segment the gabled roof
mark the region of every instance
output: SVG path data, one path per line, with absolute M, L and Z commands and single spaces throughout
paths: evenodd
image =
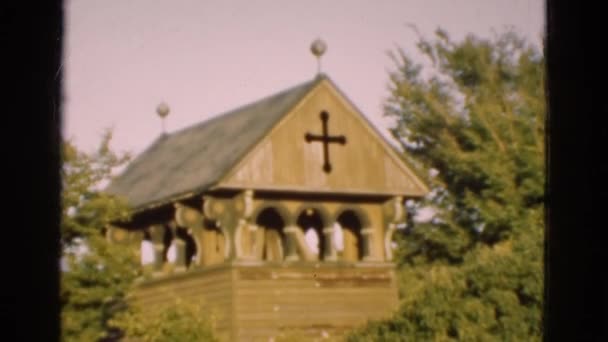
M 198 124 L 179 131 L 161 136 L 146 150 L 127 166 L 124 172 L 112 181 L 105 191 L 110 194 L 125 197 L 131 206 L 137 209 L 154 205 L 159 205 L 206 190 L 216 182 L 227 172 L 285 115 L 325 77 L 320 77 L 241 107 Z

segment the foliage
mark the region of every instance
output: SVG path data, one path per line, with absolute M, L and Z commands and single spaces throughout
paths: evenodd
M 213 323 L 212 319 L 204 309 L 204 305 L 184 302 L 178 299 L 172 305 L 168 305 L 155 308 L 155 310 L 145 312 L 140 308 L 136 307 L 132 307 L 128 310 L 120 314 L 109 323 L 114 326 L 125 332 L 127 337 L 136 341 L 149 342 L 161 341 L 165 342 L 198 341 L 217 341 L 213 334 Z
M 419 206 L 431 205 L 437 212 L 429 223 L 414 223 L 399 240 L 403 305 L 391 319 L 371 323 L 349 336 L 349 341 L 370 340 L 541 340 L 544 172 L 544 59 L 538 51 L 512 32 L 503 33 L 490 40 L 469 36 L 461 42 L 453 42 L 443 30 L 437 30 L 434 41 L 421 37 L 417 47 L 428 60 L 428 68 L 415 63 L 402 49 L 392 54 L 397 69 L 390 74 L 390 95 L 384 111 L 397 122 L 391 133 L 401 142 L 405 157 L 422 174 L 429 174 L 427 180 L 433 191 Z
M 93 154 L 80 151 L 69 140 L 63 143 L 63 161 L 62 220 L 61 225 L 64 269 L 61 282 L 62 326 L 62 341 L 88 341 L 115 340 L 126 333 L 133 333 L 147 341 L 159 340 L 155 337 L 168 335 L 159 335 L 158 331 L 174 330 L 184 338 L 179 340 L 196 340 L 200 336 L 211 336 L 207 325 L 196 326 L 189 330 L 182 325 L 192 323 L 194 316 L 187 305 L 180 303 L 167 307 L 156 322 L 156 326 L 145 325 L 149 330 L 143 332 L 136 330 L 127 323 L 143 321 L 143 317 L 137 309 L 129 305 L 127 298 L 137 277 L 143 274 L 134 250 L 121 246 L 108 243 L 103 234 L 105 225 L 118 220 L 124 221 L 129 219 L 130 213 L 125 201 L 100 192 L 102 186 L 109 181 L 116 168 L 123 166 L 130 158 L 128 154 L 118 154 L 110 149 L 111 134 L 109 130 L 103 137 L 100 147 Z M 117 317 L 125 318 L 125 323 L 121 324 Z M 178 322 L 183 315 L 183 323 Z M 208 335 L 201 334 L 204 330 Z
M 118 154 L 110 149 L 112 134 L 108 130 L 103 136 L 100 146 L 94 153 L 86 153 L 78 150 L 76 146 L 70 141 L 64 141 L 62 148 L 62 180 L 63 184 L 62 195 L 62 215 L 61 234 L 64 247 L 69 247 L 81 240 L 77 238 L 88 238 L 94 236 L 99 236 L 100 229 L 110 222 L 117 220 L 125 220 L 129 218 L 129 212 L 126 203 L 118 198 L 107 195 L 100 191 L 99 187 L 111 179 L 113 171 L 127 163 L 131 157 L 128 153 Z
M 102 233 L 105 226 L 116 219 L 127 219 L 130 213 L 124 202 L 101 193 L 98 188 L 103 182 L 109 180 L 113 170 L 127 162 L 130 157 L 126 154 L 118 155 L 110 149 L 111 133 L 107 132 L 103 137 L 100 147 L 93 153 L 88 154 L 80 151 L 69 141 L 63 142 L 63 161 L 62 220 L 61 224 L 63 259 L 67 269 L 63 272 L 61 282 L 62 322 L 62 341 L 95 341 L 108 336 L 111 331 L 107 325 L 108 319 L 125 307 L 124 299 L 132 282 L 137 275 L 136 258 L 132 251 L 106 243 Z

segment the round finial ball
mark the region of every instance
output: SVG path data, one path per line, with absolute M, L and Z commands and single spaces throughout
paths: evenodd
M 158 105 L 156 110 L 158 115 L 162 118 L 166 117 L 169 113 L 170 111 L 169 106 L 165 103 L 163 102 Z
M 310 48 L 312 53 L 317 57 L 319 57 L 323 55 L 327 49 L 327 45 L 324 41 L 320 39 L 317 39 L 312 43 Z

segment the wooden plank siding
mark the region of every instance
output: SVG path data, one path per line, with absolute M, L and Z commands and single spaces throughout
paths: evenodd
M 294 333 L 320 337 L 323 330 L 332 337 L 368 320 L 386 317 L 395 309 L 398 303 L 397 290 L 392 265 L 387 267 L 370 267 L 363 264 L 333 265 L 326 263 L 308 264 L 302 263 L 288 268 L 279 266 L 255 267 L 237 266 L 235 278 L 235 318 L 238 326 L 237 341 L 267 341 L 282 334 Z
M 164 304 L 170 304 L 175 298 L 179 298 L 190 303 L 198 302 L 207 307 L 209 312 L 214 318 L 218 334 L 221 339 L 228 341 L 233 339 L 233 322 L 234 292 L 232 288 L 234 275 L 234 270 L 226 265 L 218 265 L 207 268 L 191 270 L 180 274 L 168 275 L 144 281 L 138 285 L 133 294 L 134 303 L 146 309 L 152 309 L 160 307 Z
M 190 302 L 199 301 L 215 314 L 217 334 L 224 341 L 267 341 L 271 338 L 293 333 L 319 338 L 323 332 L 335 337 L 368 320 L 387 317 L 398 306 L 398 296 L 393 264 L 389 263 L 307 263 L 303 262 L 287 263 L 247 264 L 236 262 L 227 262 L 220 265 L 152 279 L 140 283 L 134 293 L 134 302 L 146 308 L 160 308 L 161 304 L 170 303 L 175 296 Z

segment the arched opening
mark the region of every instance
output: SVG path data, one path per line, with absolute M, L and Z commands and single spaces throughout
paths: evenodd
M 155 254 L 154 245 L 152 241 L 151 235 L 148 231 L 144 230 L 143 232 L 143 236 L 140 247 L 140 261 L 142 266 L 153 265 L 155 262 Z
M 303 231 L 306 244 L 307 244 L 309 251 L 316 255 L 319 261 L 323 258 L 323 252 L 326 247 L 323 232 L 324 227 L 322 218 L 318 210 L 310 208 L 302 211 L 302 212 L 298 217 L 296 223 Z
M 258 227 L 258 231 L 256 237 L 257 254 L 262 260 L 273 261 L 282 261 L 284 254 L 284 236 L 283 231 L 285 224 L 284 220 L 276 209 L 269 207 L 261 211 L 258 215 L 255 222 Z
M 364 255 L 364 245 L 362 235 L 361 233 L 362 225 L 361 221 L 357 215 L 353 210 L 346 210 L 337 217 L 337 222 L 342 229 L 342 245 L 341 258 L 342 260 L 354 262 L 362 259 Z

